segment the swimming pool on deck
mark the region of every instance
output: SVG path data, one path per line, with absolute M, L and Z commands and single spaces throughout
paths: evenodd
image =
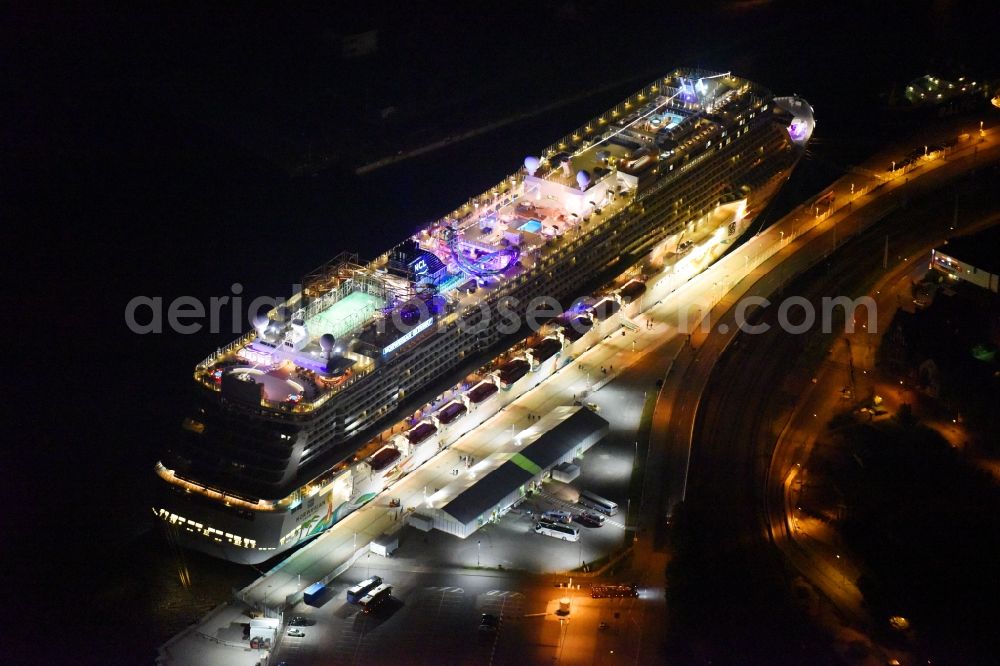
M 542 224 L 540 220 L 536 219 L 530 219 L 519 227 L 518 226 L 518 230 L 526 232 L 535 233 L 539 232 L 542 228 Z

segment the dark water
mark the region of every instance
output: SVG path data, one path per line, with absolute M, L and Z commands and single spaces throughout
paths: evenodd
M 6 384 L 13 436 L 1 455 L 13 511 L 7 512 L 6 573 L 23 593 L 5 610 L 23 618 L 65 604 L 72 610 L 71 636 L 81 632 L 94 640 L 92 653 L 127 662 L 149 658 L 153 647 L 255 577 L 255 570 L 172 550 L 159 538 L 151 512 L 152 465 L 183 417 L 194 363 L 235 336 L 232 332 L 135 336 L 124 327 L 124 306 L 134 296 L 225 296 L 237 281 L 246 295 L 286 295 L 304 272 L 346 249 L 367 258 L 515 170 L 526 153 L 540 148 L 631 92 L 639 83 L 619 87 L 451 147 L 359 177 L 337 168 L 294 179 L 246 136 L 253 128 L 227 133 L 192 109 L 167 102 L 128 65 L 134 42 L 118 51 L 105 39 L 98 54 L 73 51 L 90 43 L 78 34 L 62 48 L 58 36 L 27 20 L 21 37 L 35 45 L 9 80 L 20 106 L 2 136 L 12 158 L 4 161 L 5 181 L 14 185 L 5 210 L 21 223 L 12 234 L 23 248 L 7 261 L 17 324 L 8 328 L 8 344 L 17 362 Z M 700 10 L 664 11 L 659 4 L 637 10 L 637 17 L 589 13 L 570 2 L 557 44 L 526 33 L 542 53 L 525 55 L 522 43 L 512 35 L 460 53 L 467 89 L 452 94 L 484 95 L 492 89 L 473 72 L 523 71 L 505 106 L 517 110 L 517 99 L 546 101 L 545 91 L 587 90 L 623 78 L 623 72 L 661 72 L 681 64 L 732 70 L 782 93 L 800 93 L 813 103 L 819 123 L 808 155 L 769 213 L 771 221 L 908 125 L 880 107 L 886 89 L 943 63 L 996 68 L 987 48 L 952 2 L 914 3 L 903 16 L 899 10 L 777 2 L 711 4 Z M 405 62 L 406 71 L 429 82 L 458 75 L 438 68 L 446 48 L 428 32 L 425 47 L 435 56 L 422 65 Z M 169 62 L 168 52 L 158 62 L 165 69 L 191 70 L 192 61 Z M 25 655 L 63 649 L 26 640 Z M 252 116 L 258 109 L 233 104 L 225 113 Z M 458 29 L 444 19 L 426 31 Z M 617 47 L 595 48 L 597 36 Z M 180 571 L 190 574 L 190 586 L 181 586 Z M 273 35 L 279 45 L 295 35 Z

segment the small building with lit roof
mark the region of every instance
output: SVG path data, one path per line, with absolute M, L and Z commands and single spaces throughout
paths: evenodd
M 933 249 L 930 267 L 954 281 L 965 281 L 996 293 L 1000 293 L 1000 224 L 978 233 L 951 239 L 945 244 Z

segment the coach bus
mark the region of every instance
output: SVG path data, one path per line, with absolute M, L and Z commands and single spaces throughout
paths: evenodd
M 608 516 L 614 516 L 618 511 L 618 505 L 614 502 L 606 499 L 589 491 L 582 491 L 579 496 L 578 503 L 596 510 Z
M 382 579 L 378 576 L 373 576 L 360 582 L 348 589 L 346 595 L 348 603 L 356 604 L 360 602 L 368 593 L 371 590 L 382 583 Z
M 368 614 L 374 611 L 383 603 L 390 598 L 392 590 L 392 586 L 385 584 L 380 584 L 372 590 L 360 600 L 359 604 L 364 614 Z
M 579 540 L 579 529 L 571 526 L 557 523 L 543 521 L 536 524 L 534 530 L 537 533 L 568 541 L 575 542 Z
M 634 584 L 602 584 L 593 586 L 591 593 L 592 598 L 614 598 L 635 597 L 639 597 L 638 587 Z

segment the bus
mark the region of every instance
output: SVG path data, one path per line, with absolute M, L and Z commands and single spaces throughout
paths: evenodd
M 365 614 L 371 613 L 391 597 L 392 586 L 385 584 L 380 584 L 372 590 L 360 600 L 359 604 Z
M 579 529 L 568 525 L 544 521 L 535 524 L 534 531 L 537 533 L 568 541 L 575 542 L 579 540 Z
M 382 583 L 382 579 L 378 576 L 373 576 L 358 583 L 347 590 L 346 596 L 349 603 L 356 604 L 371 590 Z
M 614 516 L 618 511 L 618 505 L 614 502 L 606 499 L 589 491 L 581 491 L 579 496 L 578 503 L 596 510 L 608 516 Z
M 639 597 L 638 587 L 634 584 L 606 584 L 604 585 L 593 585 L 591 594 L 592 598 L 612 598 L 635 597 Z

